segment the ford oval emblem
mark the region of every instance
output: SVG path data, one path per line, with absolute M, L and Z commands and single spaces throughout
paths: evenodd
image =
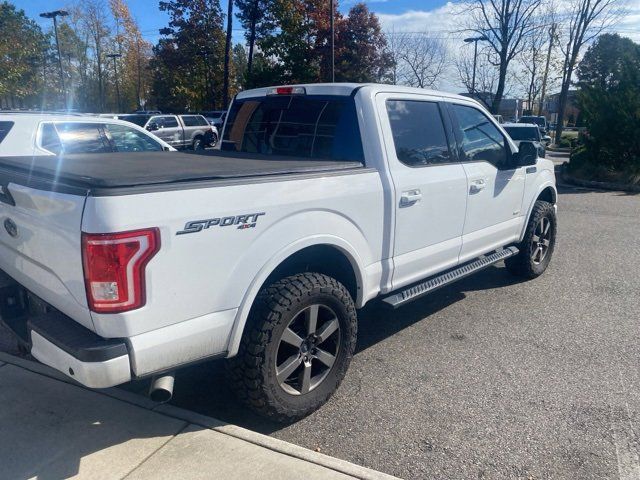
M 18 235 L 18 231 L 17 226 L 14 221 L 8 218 L 4 221 L 4 226 L 8 234 L 12 237 L 17 237 Z

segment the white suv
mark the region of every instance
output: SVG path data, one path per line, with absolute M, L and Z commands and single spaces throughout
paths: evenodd
M 0 113 L 0 156 L 58 155 L 64 153 L 95 153 L 118 152 L 161 151 L 175 150 L 169 144 L 137 126 L 125 121 L 87 116 L 21 112 L 13 113 Z

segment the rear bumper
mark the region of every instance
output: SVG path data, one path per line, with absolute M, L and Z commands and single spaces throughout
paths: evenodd
M 57 370 L 84 385 L 91 388 L 106 388 L 131 381 L 131 373 L 129 356 L 126 344 L 120 339 L 104 339 L 65 316 L 57 312 L 47 314 L 31 318 L 27 323 L 31 346 L 31 354 L 39 361 Z

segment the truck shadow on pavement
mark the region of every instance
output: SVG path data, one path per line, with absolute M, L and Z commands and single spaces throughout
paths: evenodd
M 359 312 L 359 331 L 356 355 L 410 326 L 429 317 L 452 304 L 464 299 L 466 292 L 506 287 L 522 282 L 518 278 L 511 276 L 504 267 L 492 266 L 472 276 L 444 288 L 395 311 L 376 299 Z M 265 434 L 270 434 L 282 429 L 283 425 L 265 419 L 255 414 L 238 401 L 228 387 L 222 361 L 216 360 L 181 370 L 176 377 L 176 382 L 172 404 L 179 407 L 186 409 Z M 145 394 L 148 389 L 149 381 L 137 382 L 125 388 Z

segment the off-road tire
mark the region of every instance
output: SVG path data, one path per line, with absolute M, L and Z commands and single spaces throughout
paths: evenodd
M 196 137 L 193 141 L 192 145 L 192 149 L 195 151 L 203 150 L 204 148 L 204 143 L 202 138 L 200 137 Z
M 517 245 L 520 251 L 518 254 L 505 260 L 506 268 L 511 274 L 528 279 L 532 279 L 537 277 L 544 273 L 550 262 L 554 250 L 557 231 L 557 220 L 554 206 L 550 203 L 545 201 L 536 201 L 533 208 L 524 236 L 523 241 Z M 537 264 L 532 258 L 535 246 L 534 237 L 537 227 L 543 218 L 547 218 L 550 223 L 550 242 L 544 258 Z
M 323 405 L 337 389 L 345 375 L 355 350 L 357 331 L 357 315 L 353 299 L 345 287 L 335 279 L 322 274 L 307 272 L 284 278 L 263 289 L 258 295 L 248 319 L 237 355 L 227 361 L 227 371 L 231 386 L 238 398 L 256 412 L 273 420 L 285 423 L 289 423 L 305 417 Z M 282 334 L 292 320 L 307 306 L 319 304 L 329 307 L 338 319 L 340 331 L 336 359 L 328 374 L 316 388 L 305 394 L 293 395 L 284 390 L 276 378 L 276 360 Z

